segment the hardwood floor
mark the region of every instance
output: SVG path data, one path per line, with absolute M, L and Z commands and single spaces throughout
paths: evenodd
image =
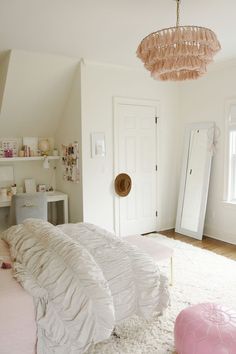
M 193 238 L 176 233 L 173 228 L 172 230 L 168 230 L 160 232 L 159 233 L 171 238 L 182 241 L 188 243 L 189 243 L 200 248 L 206 249 L 212 251 L 216 253 L 232 259 L 236 261 L 236 245 L 234 245 L 221 241 L 217 240 L 204 236 L 202 240 L 197 240 Z

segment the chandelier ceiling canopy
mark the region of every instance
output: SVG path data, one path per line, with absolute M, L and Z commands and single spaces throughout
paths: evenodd
M 141 42 L 137 50 L 137 56 L 141 59 L 144 64 L 145 68 L 151 72 L 151 76 L 155 79 L 165 81 L 180 81 L 199 78 L 206 73 L 208 64 L 213 61 L 213 57 L 221 48 L 220 44 L 215 33 L 211 29 L 203 27 L 190 25 L 184 26 L 179 26 L 180 0 L 175 0 L 177 4 L 177 14 L 176 27 L 171 27 L 159 30 L 148 35 Z

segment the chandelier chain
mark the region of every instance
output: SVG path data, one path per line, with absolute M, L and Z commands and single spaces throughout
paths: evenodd
M 176 19 L 176 27 L 179 27 L 180 17 L 180 0 L 176 0 L 177 4 L 177 8 Z

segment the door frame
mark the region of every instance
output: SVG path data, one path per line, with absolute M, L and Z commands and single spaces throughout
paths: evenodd
M 115 96 L 113 99 L 113 182 L 119 172 L 118 157 L 118 143 L 119 139 L 118 132 L 118 105 L 122 104 L 127 105 L 146 106 L 150 106 L 155 108 L 155 113 L 157 118 L 156 131 L 156 163 L 158 167 L 156 175 L 156 202 L 158 215 L 156 220 L 156 232 L 159 228 L 160 218 L 159 212 L 160 198 L 160 184 L 160 169 L 159 171 L 160 161 L 160 101 L 156 100 L 141 99 L 124 97 Z M 114 230 L 116 235 L 120 237 L 120 199 L 114 191 L 114 201 L 113 205 L 114 209 Z

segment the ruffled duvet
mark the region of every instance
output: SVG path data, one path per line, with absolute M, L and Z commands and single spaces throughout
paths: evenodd
M 168 303 L 167 279 L 160 275 L 157 266 L 150 257 L 134 247 L 111 234 L 93 225 L 84 223 L 74 224 L 67 224 L 56 227 L 46 222 L 34 219 L 28 219 L 21 225 L 13 226 L 4 233 L 3 238 L 10 246 L 11 255 L 14 260 L 14 268 L 15 276 L 25 289 L 33 296 L 35 305 L 38 334 L 37 354 L 80 354 L 87 350 L 90 345 L 108 338 L 112 332 L 116 324 L 135 314 L 148 318 L 155 312 L 162 312 Z

